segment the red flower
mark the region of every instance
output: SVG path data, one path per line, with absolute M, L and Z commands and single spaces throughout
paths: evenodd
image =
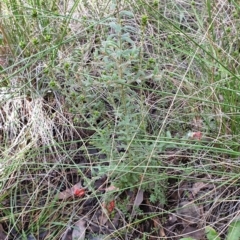
M 110 214 L 114 209 L 115 207 L 115 201 L 113 200 L 109 202 L 105 207 Z
M 202 134 L 199 130 L 198 132 L 193 132 L 192 135 L 193 140 L 194 139 L 201 140 L 202 136 Z
M 85 189 L 81 189 L 75 188 L 74 190 L 74 194 L 73 192 L 74 196 L 79 197 L 81 197 L 85 195 Z

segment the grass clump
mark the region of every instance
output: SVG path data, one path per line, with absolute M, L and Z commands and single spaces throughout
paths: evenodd
M 86 239 L 95 235 L 118 238 L 132 239 L 154 237 L 172 238 L 178 236 L 200 239 L 204 234 L 204 226 L 213 226 L 221 236 L 226 237 L 227 226 L 238 211 L 239 133 L 238 99 L 239 95 L 238 82 L 239 78 L 238 37 L 239 23 L 235 13 L 239 7 L 237 2 L 231 1 L 227 3 L 207 1 L 203 3 L 169 1 L 165 3 L 137 0 L 133 2 L 125 1 L 94 2 L 82 1 L 35 1 L 5 0 L 1 5 L 0 43 L 1 47 L 1 84 L 0 153 L 1 189 L 0 231 L 10 239 L 35 237 L 41 239 L 64 239 L 71 235 L 79 218 L 86 223 Z M 178 209 L 182 202 L 202 209 L 197 226 L 193 224 L 188 225 L 178 214 Z M 76 187 L 81 187 L 82 194 L 81 198 L 75 194 Z

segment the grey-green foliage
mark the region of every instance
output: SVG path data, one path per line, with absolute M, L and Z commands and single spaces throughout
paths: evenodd
M 91 128 L 95 128 L 96 132 L 90 139 L 90 144 L 98 149 L 105 154 L 109 165 L 107 166 L 99 166 L 99 174 L 106 174 L 110 176 L 115 185 L 122 189 L 139 187 L 150 192 L 150 198 L 151 202 L 160 201 L 165 204 L 165 189 L 167 176 L 164 171 L 160 171 L 161 165 L 161 161 L 153 155 L 154 151 L 163 152 L 166 147 L 170 147 L 170 143 L 164 143 L 155 144 L 155 138 L 148 140 L 148 133 L 147 129 L 148 125 L 148 109 L 143 103 L 141 99 L 143 97 L 141 91 L 137 91 L 133 86 L 142 86 L 147 78 L 143 70 L 146 64 L 149 71 L 154 71 L 154 59 L 145 61 L 142 56 L 141 35 L 141 30 L 134 24 L 133 13 L 126 11 L 120 11 L 117 15 L 108 19 L 103 23 L 99 24 L 103 32 L 108 32 L 108 34 L 100 36 L 98 43 L 94 48 L 93 55 L 93 61 L 98 67 L 98 76 L 92 74 L 91 72 L 87 73 L 85 68 L 81 81 L 81 94 L 68 95 L 67 97 L 73 111 L 89 117 L 83 120 L 87 122 Z M 144 180 L 140 186 L 142 177 Z M 78 102 L 79 95 L 81 98 Z
M 104 64 L 103 69 L 101 73 L 102 84 L 104 84 L 117 87 L 116 84 L 121 84 L 130 83 L 134 80 L 136 80 L 136 73 L 135 69 L 133 65 L 137 66 L 139 62 L 139 56 L 140 48 L 136 46 L 130 35 L 130 30 L 138 30 L 130 26 L 123 26 L 113 21 L 117 19 L 111 19 L 111 21 L 107 24 L 110 29 L 110 34 L 106 38 L 106 39 L 101 42 L 100 53 L 98 57 L 99 60 L 102 59 Z

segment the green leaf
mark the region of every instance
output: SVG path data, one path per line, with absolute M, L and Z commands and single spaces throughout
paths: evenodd
M 240 238 L 240 220 L 236 220 L 232 222 L 231 223 L 228 230 L 227 240 L 239 240 Z
M 219 237 L 217 232 L 211 227 L 210 226 L 206 226 L 205 228 L 205 232 L 208 240 L 220 240 L 220 237 Z
M 170 131 L 166 131 L 166 137 L 171 139 L 172 137 L 171 132 Z
M 134 17 L 134 14 L 133 13 L 129 11 L 124 10 L 120 12 L 120 16 L 122 17 L 123 16 Z
M 121 26 L 118 24 L 114 22 L 110 22 L 109 25 L 110 27 L 114 29 L 116 33 L 120 33 L 121 29 Z
M 129 38 L 129 33 L 125 33 L 127 34 L 123 34 L 121 37 L 122 40 L 127 42 L 134 46 L 134 44 L 135 44 L 133 40 L 131 40 L 130 36 Z
M 124 27 L 123 25 L 123 30 L 130 33 L 137 33 L 137 29 L 136 28 L 129 25 L 125 25 Z

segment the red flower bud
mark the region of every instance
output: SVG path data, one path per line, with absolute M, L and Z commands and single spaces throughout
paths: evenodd
M 73 192 L 74 196 L 79 197 L 81 197 L 85 195 L 85 190 L 84 189 L 80 189 L 76 188 L 75 190 L 74 188 L 74 194 Z

